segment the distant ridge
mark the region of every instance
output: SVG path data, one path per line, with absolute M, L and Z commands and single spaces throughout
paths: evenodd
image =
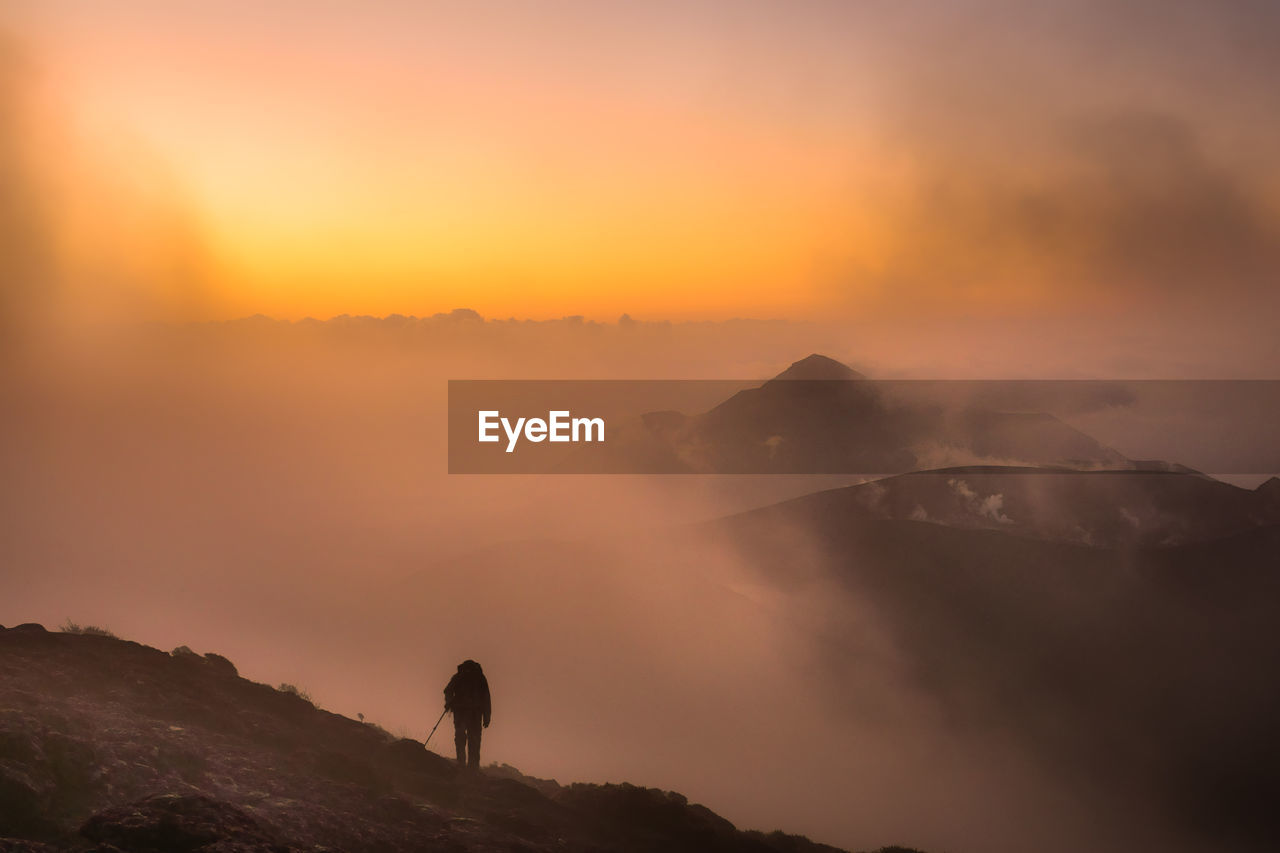
M 976 465 L 910 472 L 868 482 L 809 494 L 754 513 L 794 513 L 801 517 L 836 517 L 848 520 L 921 522 L 958 529 L 981 529 L 1029 539 L 1109 548 L 1170 546 L 1206 542 L 1280 524 L 1280 502 L 1271 493 L 1280 488 L 1248 490 L 1189 471 L 1116 469 L 1084 471 L 1058 468 Z

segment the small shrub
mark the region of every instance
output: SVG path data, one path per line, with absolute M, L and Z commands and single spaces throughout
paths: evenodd
M 384 740 L 388 742 L 394 741 L 398 739 L 382 726 L 375 722 L 367 721 L 362 721 L 367 726 L 373 730 Z
M 59 629 L 63 633 L 107 637 L 108 638 L 117 639 L 116 635 L 108 629 L 92 625 L 86 625 L 82 626 L 69 619 Z
M 298 697 L 310 704 L 315 705 L 310 695 L 304 690 L 300 689 L 294 685 L 289 683 L 281 683 L 277 689 L 280 692 L 293 695 Z

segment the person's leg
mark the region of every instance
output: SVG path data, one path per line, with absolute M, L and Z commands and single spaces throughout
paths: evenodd
M 478 769 L 480 766 L 480 756 L 481 734 L 483 730 L 481 716 L 478 712 L 469 720 L 469 766 Z
M 457 761 L 459 765 L 464 765 L 466 761 L 467 729 L 467 720 L 466 716 L 455 711 L 453 715 L 453 719 L 455 730 L 455 745 Z

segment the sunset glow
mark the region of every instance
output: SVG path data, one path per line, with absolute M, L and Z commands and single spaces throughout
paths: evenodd
M 1043 311 L 1060 304 L 1124 304 L 1129 283 L 1161 289 L 1162 263 L 1108 245 L 1116 228 L 1137 228 L 1136 241 L 1171 239 L 1210 267 L 1228 252 L 1247 268 L 1277 225 L 1266 181 L 1238 184 L 1276 130 L 1244 88 L 1229 103 L 1218 96 L 1266 61 L 1246 50 L 1231 75 L 1211 64 L 1243 36 L 1221 29 L 1198 30 L 1189 50 L 1178 54 L 1157 34 L 1135 33 L 1127 48 L 1082 65 L 1082 56 L 1110 45 L 1102 7 L 1032 11 L 993 2 L 918 14 L 845 4 L 659 4 L 642 9 L 606 4 L 307 3 L 183 5 L 137 2 L 21 4 L 8 24 L 24 73 L 55 105 L 65 142 L 90 169 L 121 177 L 115 207 L 137 207 L 136 184 L 162 179 L 170 208 L 200 245 L 201 315 L 430 314 L 462 305 L 496 316 L 807 317 L 916 303 L 921 294 L 940 304 Z M 1239 216 L 1245 253 L 1201 233 L 1190 248 L 1175 233 L 1225 199 Z M 983 9 L 1012 15 L 1016 35 L 982 28 Z M 108 243 L 118 224 L 105 217 L 94 225 Z M 1052 38 L 1064 26 L 1079 37 L 1072 47 Z M 1155 202 L 1164 221 L 1142 222 Z

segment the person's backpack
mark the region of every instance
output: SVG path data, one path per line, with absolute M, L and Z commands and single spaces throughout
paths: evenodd
M 480 665 L 474 661 L 468 660 L 459 666 L 446 691 L 446 701 L 452 710 L 482 711 L 486 703 L 487 683 Z

